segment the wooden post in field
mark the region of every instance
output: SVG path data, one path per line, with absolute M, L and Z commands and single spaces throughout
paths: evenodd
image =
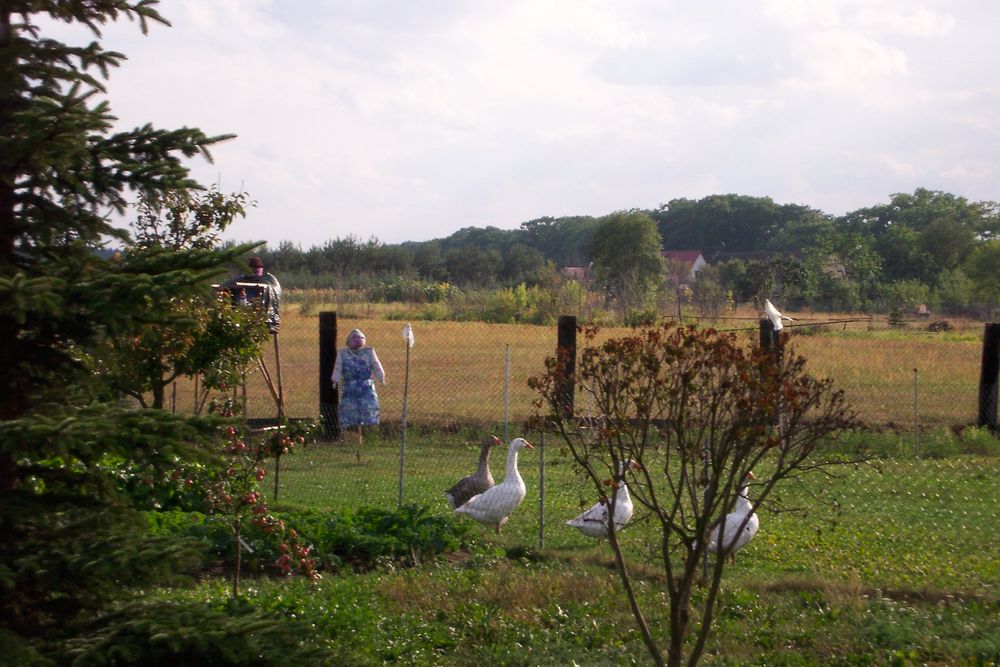
M 782 361 L 783 351 L 783 342 L 780 330 L 775 330 L 774 325 L 769 318 L 762 318 L 759 322 L 759 343 L 762 350 L 769 352 L 769 356 L 776 371 L 780 369 Z M 781 406 L 776 397 L 776 405 L 775 414 L 772 421 L 773 426 L 781 426 Z
M 558 317 L 557 332 L 557 359 L 563 366 L 562 371 L 557 380 L 556 394 L 564 417 L 572 417 L 574 413 L 574 379 L 575 374 L 577 321 L 575 316 L 565 315 Z
M 979 390 L 979 398 L 978 425 L 988 427 L 994 432 L 998 432 L 998 381 L 1000 381 L 1000 323 L 986 323 L 985 326 Z
M 319 314 L 319 407 L 321 434 L 324 439 L 331 440 L 337 439 L 340 435 L 338 407 L 339 403 L 339 390 L 332 385 L 331 377 L 336 359 L 337 349 L 337 312 L 325 311 Z

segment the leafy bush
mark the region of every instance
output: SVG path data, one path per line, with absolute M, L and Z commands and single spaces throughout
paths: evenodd
M 655 309 L 637 309 L 635 310 L 629 310 L 625 315 L 624 322 L 626 326 L 631 327 L 653 326 L 658 320 L 658 315 Z
M 393 277 L 375 282 L 368 290 L 368 298 L 372 301 L 381 302 L 437 303 L 445 301 L 456 295 L 458 289 L 449 283 L 407 278 L 393 275 Z
M 922 436 L 915 448 L 918 455 L 923 458 L 939 459 L 954 456 L 960 453 L 960 446 L 958 440 L 950 429 L 945 427 L 941 427 Z
M 85 622 L 55 651 L 58 664 L 88 665 L 258 665 L 317 664 L 325 653 L 306 623 L 279 616 L 265 616 L 244 602 L 236 600 L 219 609 L 204 603 L 150 602 L 131 603 Z
M 147 463 L 140 464 L 130 461 L 125 461 L 120 457 L 106 457 L 101 467 L 109 473 L 116 482 L 118 490 L 131 501 L 132 506 L 138 509 L 159 511 L 174 510 L 205 512 L 208 508 L 205 499 L 205 485 L 211 477 L 211 470 L 205 464 L 178 460 L 172 470 L 164 470 Z
M 1000 439 L 986 427 L 979 427 L 969 426 L 962 430 L 960 437 L 960 444 L 961 450 L 965 453 L 992 456 L 1000 456 Z
M 323 568 L 335 569 L 346 565 L 358 570 L 370 569 L 384 563 L 416 564 L 427 558 L 443 553 L 457 550 L 468 532 L 468 526 L 449 517 L 432 516 L 428 508 L 409 504 L 395 510 L 367 507 L 342 510 L 338 513 L 296 512 L 283 515 L 285 521 L 299 531 L 305 541 L 314 545 Z
M 507 324 L 517 322 L 522 306 L 518 301 L 517 295 L 513 289 L 500 289 L 487 295 L 480 315 L 485 322 Z
M 469 531 L 468 525 L 448 517 L 432 516 L 428 508 L 406 505 L 395 511 L 368 507 L 342 510 L 338 512 L 296 511 L 276 514 L 301 543 L 312 545 L 319 562 L 319 569 L 332 570 L 348 567 L 358 570 L 368 570 L 384 564 L 414 564 L 439 554 L 458 550 Z M 233 534 L 221 518 L 194 512 L 147 512 L 150 529 L 154 536 L 168 534 L 196 539 L 207 547 L 206 558 L 202 565 L 206 570 L 213 562 L 230 560 L 235 548 Z M 247 571 L 260 573 L 270 570 L 283 553 L 281 536 L 258 525 L 248 525 L 242 536 L 245 543 L 242 565 Z

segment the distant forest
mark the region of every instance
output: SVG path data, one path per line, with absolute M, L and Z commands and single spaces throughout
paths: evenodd
M 720 298 L 732 304 L 777 297 L 788 306 L 845 311 L 909 309 L 920 303 L 948 312 L 988 315 L 1000 302 L 1000 206 L 995 202 L 973 202 L 945 192 L 918 189 L 912 194 L 894 194 L 889 201 L 836 217 L 804 205 L 774 203 L 772 199 L 731 194 L 672 200 L 654 210 L 636 209 L 624 214 L 653 222 L 661 250 L 699 250 L 709 265 L 692 281 L 664 280 L 660 288 L 679 303 L 711 297 L 717 308 Z M 385 286 L 406 284 L 414 295 L 435 293 L 431 285 L 467 290 L 550 288 L 568 280 L 565 267 L 587 267 L 594 281 L 583 288 L 612 297 L 608 271 L 600 270 L 614 248 L 600 247 L 598 230 L 622 218 L 620 214 L 602 217 L 580 216 L 535 218 L 512 230 L 466 227 L 443 239 L 393 244 L 347 236 L 304 250 L 288 240 L 275 248 L 265 246 L 258 252 L 286 288 L 370 289 L 373 301 L 388 297 Z

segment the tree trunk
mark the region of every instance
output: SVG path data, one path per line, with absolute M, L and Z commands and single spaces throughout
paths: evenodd
M 239 594 L 241 567 L 242 546 L 240 541 L 241 537 L 241 525 L 238 521 L 234 532 L 235 540 L 235 555 L 232 590 L 232 595 L 235 599 Z
M 152 408 L 157 409 L 163 409 L 165 402 L 165 391 L 166 385 L 159 382 L 154 382 L 152 388 L 153 399 L 152 404 Z

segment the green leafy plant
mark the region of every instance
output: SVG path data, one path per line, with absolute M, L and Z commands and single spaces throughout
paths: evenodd
M 961 431 L 960 438 L 962 451 L 969 453 L 980 454 L 992 456 L 1000 456 L 1000 438 L 987 427 L 980 427 L 970 426 L 965 428 Z
M 264 614 L 252 606 L 237 600 L 221 607 L 203 602 L 162 601 L 126 604 L 82 623 L 79 635 L 66 641 L 55 654 L 60 664 L 89 665 L 219 665 L 235 667 L 245 665 L 287 665 L 289 660 L 305 664 L 319 664 L 327 654 L 321 643 L 313 639 L 307 623 L 284 616 Z
M 171 468 L 167 469 L 147 463 L 139 463 L 108 457 L 102 464 L 116 480 L 118 491 L 129 498 L 133 506 L 141 510 L 163 511 L 176 509 L 203 512 L 208 509 L 205 499 L 205 486 L 215 470 L 209 465 L 204 463 L 187 461 L 178 457 Z
M 311 544 L 309 553 L 314 569 L 320 571 L 338 571 L 345 568 L 357 571 L 366 571 L 387 565 L 418 565 L 439 555 L 457 551 L 468 543 L 469 529 L 466 523 L 432 514 L 428 508 L 415 505 L 405 505 L 397 509 L 387 510 L 372 507 L 346 508 L 335 512 L 310 510 L 288 511 L 271 514 L 268 520 L 249 521 L 241 528 L 239 536 L 246 544 L 241 562 L 248 569 L 263 573 L 274 565 L 281 574 L 290 571 L 295 564 L 291 560 L 296 553 L 287 540 Z M 202 569 L 209 569 L 212 560 L 233 558 L 237 542 L 229 521 L 224 514 L 207 515 L 196 512 L 146 512 L 152 537 L 171 536 L 194 540 L 207 546 L 209 560 L 202 563 Z

